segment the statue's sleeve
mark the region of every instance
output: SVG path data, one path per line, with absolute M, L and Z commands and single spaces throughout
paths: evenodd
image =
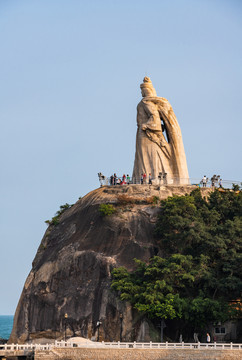
M 162 132 L 161 120 L 160 117 L 158 109 L 157 104 L 150 100 L 144 98 L 143 102 L 144 110 L 146 114 L 147 121 L 143 124 L 145 132 L 148 138 L 159 146 L 168 158 L 170 157 L 170 152 L 169 145 L 166 140 Z
M 143 100 L 143 103 L 144 109 L 147 115 L 147 119 L 146 123 L 142 124 L 144 125 L 149 129 L 155 131 L 162 131 L 161 125 L 161 121 L 158 110 L 157 105 L 152 102 L 147 100 Z

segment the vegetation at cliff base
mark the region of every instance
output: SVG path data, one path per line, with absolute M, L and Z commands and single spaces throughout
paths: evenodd
M 235 301 L 241 299 L 242 289 L 242 256 L 241 252 L 242 240 L 242 192 L 222 191 L 214 190 L 207 199 L 202 198 L 199 188 L 189 195 L 172 197 L 160 202 L 160 214 L 156 224 L 155 232 L 162 257 L 156 256 L 150 259 L 148 263 L 135 259 L 136 266 L 134 271 L 129 271 L 123 267 L 114 269 L 112 273 L 112 287 L 117 293 L 121 300 L 130 302 L 134 308 L 146 315 L 151 319 L 181 319 L 183 323 L 195 328 L 203 328 L 210 322 L 223 321 L 241 316 L 241 309 Z

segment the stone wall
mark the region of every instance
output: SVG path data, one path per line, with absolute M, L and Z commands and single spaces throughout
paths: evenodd
M 203 350 L 193 349 L 177 350 L 155 349 L 103 349 L 77 348 L 75 349 L 54 349 L 50 351 L 36 351 L 35 360 L 55 360 L 59 359 L 68 360 L 108 360 L 166 360 L 237 360 L 242 359 L 242 350 Z

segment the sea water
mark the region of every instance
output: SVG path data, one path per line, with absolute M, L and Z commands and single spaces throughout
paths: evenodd
M 0 315 L 0 338 L 7 339 L 9 339 L 12 329 L 13 325 L 13 315 Z

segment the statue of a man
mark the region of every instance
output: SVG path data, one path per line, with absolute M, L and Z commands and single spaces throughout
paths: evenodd
M 133 183 L 140 183 L 141 177 L 145 174 L 153 179 L 154 183 L 158 181 L 159 176 L 166 180 L 167 183 L 182 184 L 188 184 L 189 178 L 185 154 L 180 127 L 179 126 L 176 117 L 170 104 L 165 98 L 157 97 L 156 92 L 149 77 L 145 77 L 142 84 L 140 85 L 143 98 L 137 106 L 137 125 L 136 150 L 133 174 Z

